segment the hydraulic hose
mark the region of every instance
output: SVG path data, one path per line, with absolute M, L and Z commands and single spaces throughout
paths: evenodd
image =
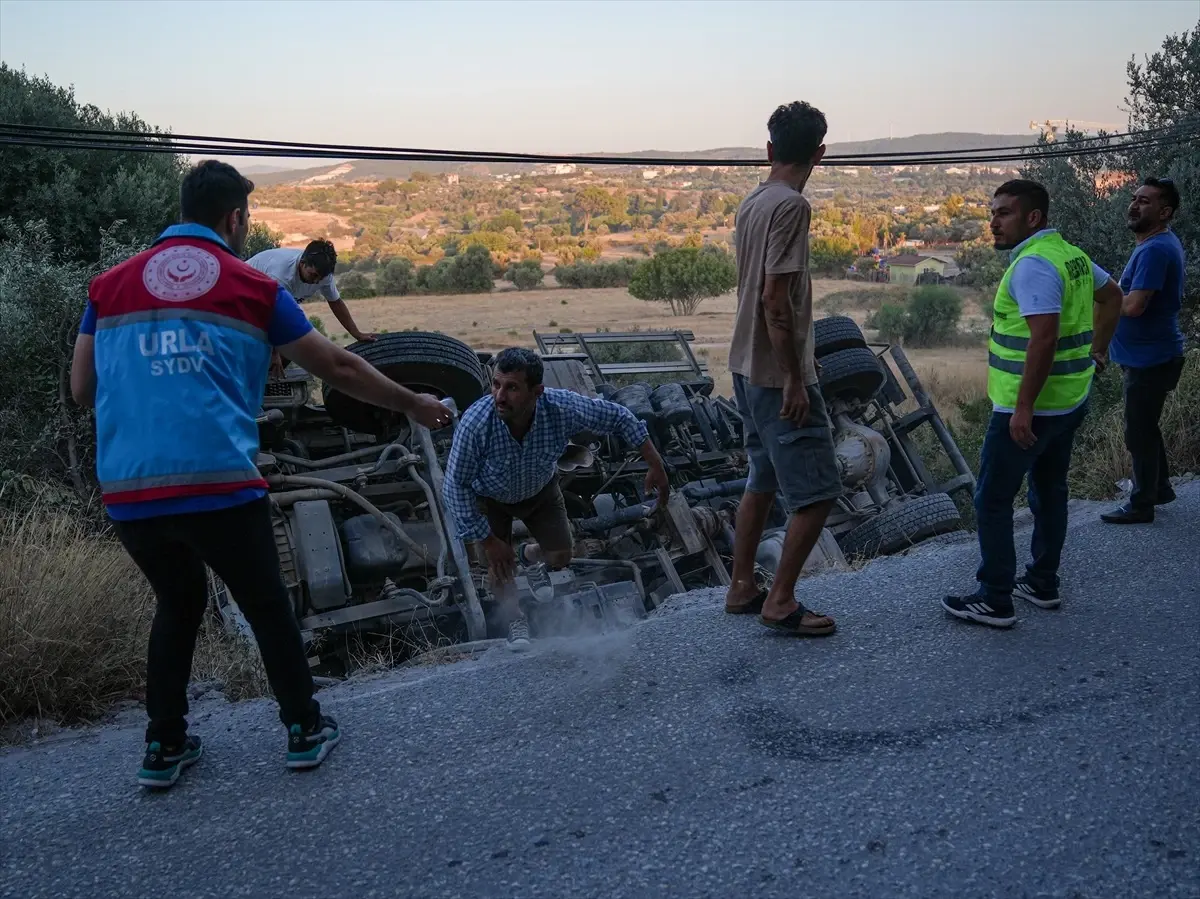
M 269 486 L 280 486 L 308 487 L 332 491 L 344 498 L 358 505 L 376 518 L 386 527 L 411 551 L 431 566 L 437 564 L 422 547 L 417 544 L 406 531 L 371 503 L 355 491 L 338 483 L 316 477 L 289 475 L 272 475 L 267 478 Z

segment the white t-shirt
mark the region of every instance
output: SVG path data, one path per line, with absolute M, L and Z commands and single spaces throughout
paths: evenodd
M 299 262 L 304 250 L 296 249 L 277 248 L 263 251 L 250 258 L 247 263 L 259 271 L 269 275 L 288 290 L 298 302 L 320 293 L 330 302 L 341 300 L 331 273 L 315 283 L 309 284 L 301 280 L 298 269 Z

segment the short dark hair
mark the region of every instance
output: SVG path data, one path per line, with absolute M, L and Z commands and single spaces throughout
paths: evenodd
M 1035 181 L 1020 179 L 1014 179 L 1006 182 L 995 190 L 994 198 L 1002 195 L 1015 197 L 1019 200 L 1025 215 L 1034 210 L 1041 211 L 1043 223 L 1048 220 L 1049 206 L 1050 202 L 1048 192 L 1044 186 Z
M 494 366 L 496 371 L 506 374 L 521 372 L 525 373 L 528 386 L 535 387 L 543 382 L 544 367 L 541 357 L 529 349 L 518 347 L 510 347 L 500 352 L 495 359 Z
M 1145 177 L 1143 185 L 1157 189 L 1162 193 L 1165 204 L 1171 208 L 1172 218 L 1178 211 L 1181 199 L 1179 191 L 1172 179 L 1162 179 L 1154 177 Z
M 301 256 L 300 262 L 310 264 L 317 269 L 319 277 L 324 277 L 334 272 L 337 260 L 336 249 L 330 241 L 322 239 L 310 241 Z
M 782 164 L 807 164 L 821 145 L 827 132 L 827 122 L 823 113 L 806 102 L 794 101 L 789 104 L 779 105 L 770 117 L 767 126 L 774 152 L 774 159 Z
M 215 160 L 205 160 L 192 168 L 183 179 L 180 189 L 180 207 L 182 220 L 212 227 L 217 227 L 230 212 L 248 207 L 248 196 L 254 189 L 254 183 L 243 176 L 231 165 Z

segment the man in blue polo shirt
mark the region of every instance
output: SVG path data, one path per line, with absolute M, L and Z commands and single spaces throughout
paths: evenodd
M 1169 478 L 1168 458 L 1158 423 L 1168 394 L 1177 387 L 1184 364 L 1184 338 L 1178 323 L 1184 287 L 1185 258 L 1182 244 L 1169 226 L 1180 205 L 1179 191 L 1170 179 L 1147 178 L 1135 193 L 1128 212 L 1128 223 L 1137 243 L 1119 282 L 1123 293 L 1122 314 L 1108 353 L 1112 361 L 1122 366 L 1124 379 L 1125 441 L 1132 458 L 1133 489 L 1128 501 L 1112 512 L 1101 515 L 1103 521 L 1117 524 L 1152 523 L 1156 507 L 1176 499 Z

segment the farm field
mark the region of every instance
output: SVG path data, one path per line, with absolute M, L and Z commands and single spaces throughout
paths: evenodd
M 432 330 L 455 336 L 476 349 L 498 350 L 511 345 L 535 347 L 533 332 L 650 330 L 690 330 L 695 336 L 692 349 L 707 362 L 719 395 L 732 396 L 732 381 L 727 368 L 728 346 L 734 322 L 736 296 L 733 292 L 704 302 L 695 315 L 673 317 L 665 307 L 636 300 L 624 288 L 514 290 L 502 281 L 508 289 L 499 288 L 490 295 L 375 297 L 347 302 L 360 327 L 371 331 Z M 982 394 L 986 383 L 986 354 L 980 347 L 924 349 L 911 349 L 906 352 L 946 416 L 953 416 L 954 401 Z M 887 296 L 887 285 L 819 279 L 814 280 L 814 302 L 818 318 L 832 312 L 852 316 L 862 325 L 870 308 Z M 350 340 L 322 300 L 309 300 L 303 305 L 310 317 L 318 317 L 331 337 L 343 344 Z M 976 304 L 969 302 L 964 307 L 964 322 L 977 320 L 981 312 Z

